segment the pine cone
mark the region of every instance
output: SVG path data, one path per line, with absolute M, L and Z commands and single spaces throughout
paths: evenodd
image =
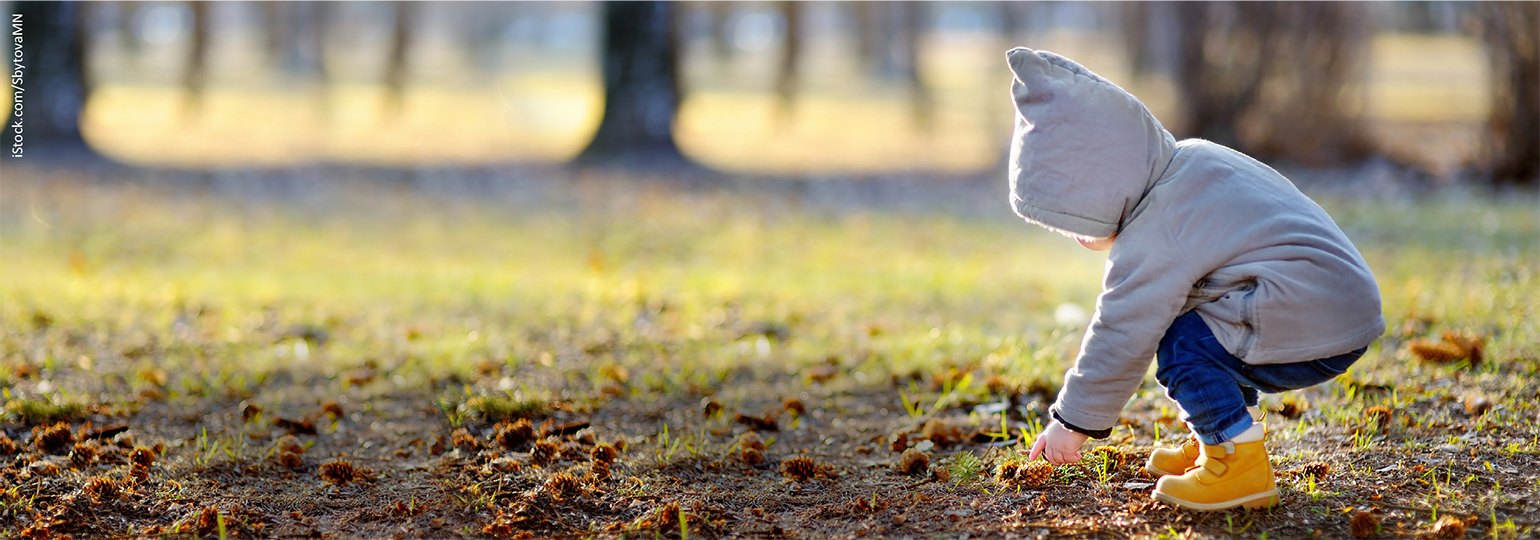
M 57 476 L 60 472 L 58 466 L 51 461 L 44 461 L 40 460 L 30 464 L 28 468 L 31 474 L 39 476 Z
M 154 450 L 144 447 L 136 447 L 130 454 L 130 462 L 139 467 L 148 468 L 153 465 L 155 458 Z
M 1014 483 L 1018 472 L 1021 468 L 1021 463 L 1014 461 L 1008 461 L 1001 464 L 997 469 L 996 478 L 1000 483 Z
M 1426 362 L 1437 364 L 1447 364 L 1456 362 L 1464 358 L 1466 353 L 1456 344 L 1445 342 L 1437 342 L 1426 339 L 1418 339 L 1410 342 L 1408 348 L 1413 355 Z
M 82 488 L 82 492 L 88 496 L 92 501 L 98 503 L 117 498 L 121 486 L 113 479 L 101 477 L 94 477 L 85 484 Z
M 578 480 L 570 475 L 563 473 L 558 473 L 550 476 L 544 484 L 544 489 L 557 499 L 562 499 L 566 497 L 577 493 L 580 487 Z
M 594 462 L 603 462 L 607 464 L 613 463 L 617 456 L 618 452 L 613 446 L 606 444 L 598 444 L 591 450 L 590 455 Z
M 500 422 L 494 429 L 494 439 L 499 446 L 506 450 L 513 450 L 526 444 L 533 440 L 535 436 L 534 429 L 529 419 L 520 419 L 514 423 Z
M 95 447 L 84 443 L 76 443 L 73 447 L 69 455 L 70 460 L 72 465 L 80 469 L 85 469 L 97 458 L 97 452 Z
M 354 466 L 350 461 L 342 459 L 336 459 L 323 463 L 320 467 L 319 474 L 323 480 L 338 485 L 344 485 L 350 481 L 354 480 L 356 472 Z
M 455 431 L 451 434 L 451 444 L 465 452 L 474 452 L 479 446 L 479 441 L 466 430 L 462 428 Z
M 1295 419 L 1304 413 L 1307 408 L 1306 404 L 1300 401 L 1288 400 L 1283 402 L 1274 412 L 1288 419 Z
M 530 452 L 531 462 L 537 465 L 545 465 L 553 463 L 557 460 L 560 455 L 560 446 L 555 442 L 548 440 L 543 440 L 536 443 Z
M 0 455 L 9 455 L 17 453 L 19 449 L 13 440 L 3 434 L 0 434 Z
M 1480 396 L 1471 396 L 1464 401 L 1464 405 L 1468 413 L 1472 416 L 1480 416 L 1484 414 L 1493 407 L 1493 403 L 1490 399 Z
M 132 433 L 126 431 L 112 436 L 112 443 L 117 446 L 122 448 L 129 449 L 135 447 L 134 438 Z
M 303 454 L 306 450 L 305 448 L 294 435 L 284 435 L 274 442 L 274 448 L 282 452 L 290 452 L 298 454 Z
M 750 448 L 756 450 L 763 450 L 767 447 L 755 431 L 746 431 L 738 437 L 738 444 L 740 448 Z
M 751 466 L 757 465 L 764 462 L 764 458 L 761 451 L 752 447 L 745 447 L 741 449 L 740 454 L 741 459 L 747 464 Z
M 505 516 L 502 509 L 498 509 L 497 519 L 485 525 L 482 529 L 483 533 L 487 534 L 496 538 L 506 538 L 511 536 L 514 532 L 513 525 Z
M 787 477 L 799 481 L 805 481 L 813 477 L 816 472 L 816 464 L 812 458 L 805 456 L 796 456 L 783 461 L 781 467 L 782 473 Z
M 250 422 L 255 417 L 256 417 L 262 413 L 262 409 L 260 406 L 253 403 L 248 403 L 242 410 L 242 420 L 245 422 Z
M 908 449 L 902 455 L 897 465 L 896 469 L 900 472 L 907 475 L 913 475 L 925 472 L 929 466 L 929 456 L 925 453 L 915 449 Z
M 1393 411 L 1387 407 L 1383 406 L 1368 407 L 1364 412 L 1365 416 L 1371 421 L 1376 423 L 1379 427 L 1384 428 L 1389 426 L 1394 416 Z
M 98 445 L 93 448 L 97 451 L 96 458 L 96 462 L 109 465 L 116 465 L 125 463 L 126 458 L 124 452 L 119 447 L 112 445 Z
M 611 471 L 609 462 L 594 460 L 590 466 L 590 476 L 596 481 L 603 481 L 609 478 Z
M 1370 537 L 1377 533 L 1380 522 L 1380 518 L 1372 513 L 1366 512 L 1358 512 L 1352 518 L 1350 524 L 1350 529 L 1352 537 L 1361 539 Z
M 1301 475 L 1314 478 L 1318 480 L 1324 479 L 1330 472 L 1330 466 L 1326 463 L 1317 461 L 1309 463 L 1303 466 L 1300 471 Z
M 488 463 L 488 467 L 493 471 L 504 473 L 518 472 L 522 468 L 520 462 L 508 457 L 502 457 L 494 459 Z
M 49 427 L 34 428 L 34 440 L 37 448 L 47 453 L 55 453 L 69 447 L 74 441 L 74 436 L 68 424 L 61 422 Z
M 1484 342 L 1480 336 L 1463 332 L 1445 331 L 1442 335 L 1443 342 L 1451 344 L 1460 349 L 1462 357 L 1468 359 L 1471 367 L 1475 367 L 1481 364 L 1484 359 Z
M 922 427 L 919 437 L 921 440 L 928 439 L 938 446 L 946 446 L 958 442 L 962 439 L 962 434 L 960 429 L 943 421 L 934 418 L 926 422 Z
M 950 470 L 947 468 L 938 464 L 932 467 L 931 470 L 932 477 L 938 482 L 945 483 L 950 481 L 951 477 Z
M 192 526 L 196 532 L 207 534 L 218 532 L 219 512 L 217 508 L 213 506 L 209 506 L 198 511 L 193 522 L 188 524 Z
M 285 468 L 296 469 L 304 465 L 304 461 L 300 454 L 285 450 L 279 453 L 278 458 L 279 464 Z M 135 467 L 137 468 L 140 466 L 136 464 Z M 149 469 L 145 468 L 146 472 Z
M 1015 478 L 1018 483 L 1030 486 L 1037 486 L 1048 482 L 1051 477 L 1053 470 L 1052 465 L 1045 461 L 1038 460 L 1026 463 L 1017 472 Z
M 1466 533 L 1466 524 L 1461 519 L 1446 515 L 1438 520 L 1434 525 L 1432 529 L 1432 537 L 1440 539 L 1446 539 L 1450 540 L 1463 538 Z
M 681 509 L 677 503 L 668 503 L 658 508 L 656 515 L 658 523 L 658 527 L 663 530 L 671 530 L 678 527 L 680 523 L 680 513 Z
M 580 442 L 572 442 L 560 443 L 560 459 L 575 461 L 579 461 L 590 455 L 590 451 L 583 447 Z

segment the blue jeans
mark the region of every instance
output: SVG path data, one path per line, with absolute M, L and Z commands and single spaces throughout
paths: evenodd
M 1167 390 L 1167 395 L 1179 405 L 1183 421 L 1187 422 L 1200 441 L 1206 444 L 1219 444 L 1240 435 L 1254 423 L 1245 407 L 1258 405 L 1258 392 L 1275 393 L 1317 385 L 1342 374 L 1366 352 L 1366 348 L 1327 358 L 1295 363 L 1256 365 L 1248 364 L 1230 354 L 1218 341 L 1197 313 L 1190 311 L 1175 319 L 1160 342 L 1157 352 L 1156 380 Z

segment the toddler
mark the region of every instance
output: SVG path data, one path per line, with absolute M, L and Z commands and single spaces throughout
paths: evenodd
M 1203 140 L 1177 141 L 1135 97 L 1078 64 L 1054 53 L 1018 48 L 1008 53 L 1017 118 L 1009 162 L 1010 198 L 1016 213 L 1027 221 L 1074 238 L 1089 249 L 1110 251 L 1101 295 L 1077 357 L 1050 412 L 1052 421 L 1034 443 L 1029 454 L 1058 464 L 1076 461 L 1087 437 L 1106 438 L 1155 357 L 1157 380 L 1179 407 L 1192 435 L 1180 448 L 1155 450 L 1145 468 L 1160 476 L 1152 497 L 1169 504 L 1199 510 L 1273 507 L 1279 498 L 1264 442 L 1257 392 L 1275 393 L 1320 384 L 1346 371 L 1385 330 L 1377 284 L 1362 256 L 1324 210 L 1273 169 L 1235 150 Z

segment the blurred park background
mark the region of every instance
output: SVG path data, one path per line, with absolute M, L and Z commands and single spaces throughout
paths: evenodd
M 546 163 L 694 164 L 725 173 L 820 176 L 915 171 L 945 175 L 1000 172 L 1013 119 L 1003 52 L 1014 45 L 1051 50 L 1075 59 L 1138 95 L 1176 135 L 1210 138 L 1274 163 L 1330 168 L 1379 160 L 1430 179 L 1534 183 L 1540 151 L 1536 3 L 1524 2 L 1253 3 L 1249 2 L 675 2 L 151 2 L 11 3 L 11 12 L 24 13 L 34 111 L 27 137 L 35 157 L 82 140 L 89 150 L 123 164 L 190 169 L 286 168 L 322 162 L 390 167 Z

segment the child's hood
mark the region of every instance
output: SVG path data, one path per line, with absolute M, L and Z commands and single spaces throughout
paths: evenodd
M 1008 51 L 1008 61 L 1014 76 L 1012 91 L 1017 117 L 1009 164 L 1012 203 L 1016 213 L 1028 221 L 1081 236 L 1104 238 L 1116 235 L 1152 185 L 1160 178 L 1173 157 L 1175 140 L 1141 102 L 1127 92 L 1075 62 L 1051 52 L 1019 48 Z

